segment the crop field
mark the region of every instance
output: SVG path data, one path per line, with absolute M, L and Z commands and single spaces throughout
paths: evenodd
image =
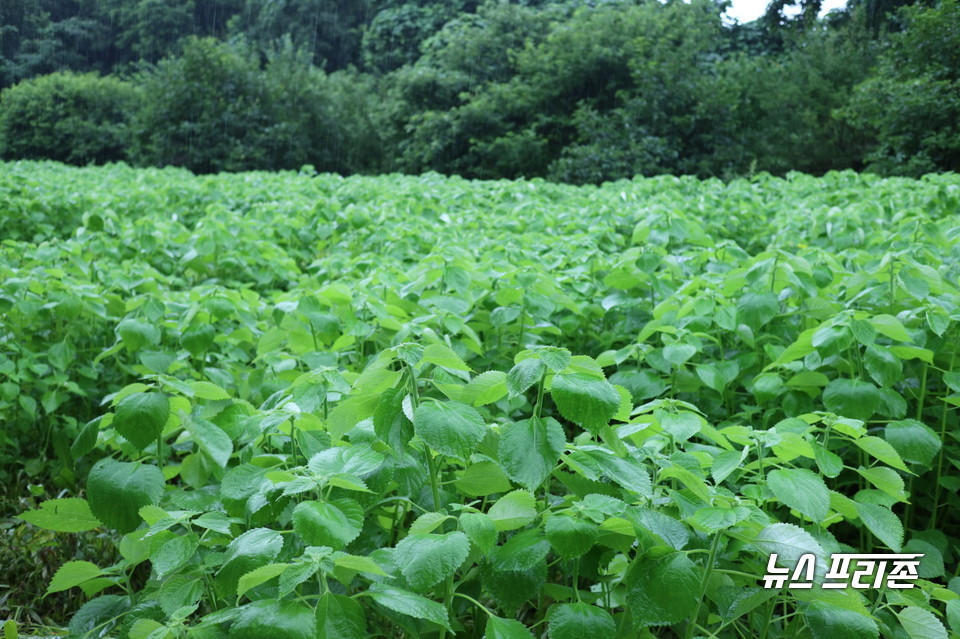
M 366 637 L 480 638 L 943 639 L 960 636 L 960 176 L 948 174 L 915 180 L 843 173 L 723 182 L 667 177 L 576 187 L 538 181 L 474 182 L 435 175 L 344 178 L 307 172 L 195 176 L 183 171 L 20 163 L 0 164 L 0 611 L 7 639 L 36 634 L 127 639 L 362 639 Z M 878 573 L 836 588 L 826 577 L 836 553 L 922 554 L 913 588 L 897 588 Z M 768 584 L 763 576 L 780 570 L 796 582 L 810 570 L 806 585 Z

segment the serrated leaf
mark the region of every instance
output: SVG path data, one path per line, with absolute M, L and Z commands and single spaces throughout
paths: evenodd
M 229 436 L 220 427 L 213 423 L 195 416 L 190 416 L 185 423 L 185 427 L 201 450 L 217 465 L 225 469 L 233 452 L 233 444 Z
M 568 604 L 562 604 L 552 607 L 547 618 L 550 639 L 609 639 L 616 635 L 616 624 L 609 612 L 598 607 L 579 602 Z
M 897 553 L 901 552 L 904 533 L 903 525 L 898 517 L 889 509 L 879 505 L 856 502 L 856 507 L 858 515 L 868 530 L 890 549 Z
M 497 529 L 492 519 L 486 513 L 464 513 L 459 516 L 460 525 L 472 543 L 483 553 L 488 553 L 496 543 L 498 535 Z
M 205 381 L 192 381 L 188 382 L 196 398 L 214 401 L 230 399 L 230 395 L 221 387 L 213 383 Z
M 411 588 L 418 591 L 423 591 L 452 575 L 466 559 L 470 548 L 470 542 L 463 532 L 452 532 L 443 535 L 433 534 L 409 535 L 398 543 L 393 555 L 397 566 L 403 574 Z
M 488 371 L 475 376 L 464 388 L 460 400 L 475 407 L 490 404 L 500 400 L 508 393 L 506 382 L 506 373 L 499 371 Z
M 876 623 L 870 616 L 823 602 L 815 601 L 804 610 L 804 618 L 813 635 L 814 639 L 877 639 L 879 635 L 879 629 Z
M 545 526 L 546 537 L 553 549 L 564 559 L 572 559 L 586 554 L 596 543 L 599 537 L 599 528 L 591 522 L 561 515 L 549 517 Z
M 860 448 L 876 459 L 890 466 L 901 470 L 908 471 L 908 469 L 893 446 L 886 441 L 878 437 L 872 436 L 865 436 L 855 440 L 854 443 Z
M 867 346 L 864 355 L 864 365 L 871 378 L 881 386 L 890 387 L 899 380 L 902 374 L 903 366 L 901 360 L 894 355 L 890 350 L 884 347 L 872 344 Z
M 69 561 L 60 567 L 56 572 L 51 580 L 45 593 L 45 596 L 50 594 L 67 590 L 97 577 L 101 576 L 104 572 L 101 568 L 90 562 L 84 561 Z
M 490 461 L 482 461 L 468 466 L 455 482 L 457 489 L 462 493 L 469 496 L 485 496 L 490 494 L 506 492 L 513 487 L 500 465 Z
M 514 530 L 525 526 L 533 521 L 537 514 L 535 498 L 531 493 L 523 490 L 516 490 L 501 497 L 489 510 L 487 514 L 492 519 L 497 530 L 502 531 Z
M 498 456 L 507 475 L 513 480 L 532 491 L 539 487 L 555 468 L 566 443 L 563 427 L 554 418 L 531 418 L 508 424 L 501 431 Z
M 831 381 L 823 390 L 823 401 L 827 410 L 842 416 L 862 420 L 868 420 L 880 406 L 880 395 L 875 385 L 863 381 L 842 378 Z
M 449 401 L 447 402 L 426 402 L 417 407 L 414 416 L 414 426 L 416 434 L 429 446 L 437 452 L 463 460 L 469 460 L 487 433 L 488 429 L 479 413 L 474 408 L 459 402 Z
M 945 628 L 936 616 L 927 610 L 913 606 L 907 606 L 896 613 L 898 619 L 904 629 L 911 639 L 947 639 L 948 635 Z
M 113 424 L 119 434 L 141 450 L 158 439 L 169 417 L 170 411 L 170 402 L 165 394 L 154 392 L 142 392 L 130 395 L 121 400 L 115 409 Z
M 78 498 L 49 499 L 41 503 L 38 509 L 19 514 L 17 518 L 43 529 L 59 532 L 73 533 L 91 530 L 102 525 L 100 521 L 93 515 L 87 500 Z
M 417 594 L 402 589 L 375 583 L 365 592 L 377 603 L 391 610 L 416 618 L 433 622 L 451 631 L 447 610 L 444 606 Z
M 562 416 L 596 435 L 602 427 L 607 425 L 619 409 L 620 396 L 615 387 L 606 380 L 580 373 L 556 374 L 553 378 L 550 393 Z
M 316 639 L 367 639 L 366 615 L 359 603 L 348 597 L 327 592 L 318 601 L 316 611 Z
M 545 562 L 551 546 L 540 529 L 529 529 L 513 535 L 506 543 L 495 548 L 489 555 L 489 561 L 496 570 L 508 572 L 521 572 L 529 570 Z
M 683 364 L 696 354 L 697 348 L 693 345 L 682 343 L 673 343 L 664 347 L 662 353 L 665 360 L 675 366 L 679 366 Z
M 368 557 L 353 555 L 340 555 L 333 560 L 336 567 L 343 568 L 354 571 L 378 575 L 386 577 L 391 577 L 375 561 Z
M 471 370 L 455 352 L 447 346 L 440 344 L 431 344 L 424 348 L 421 360 L 427 362 L 452 370 L 469 372 Z
M 686 554 L 681 552 L 674 552 L 655 560 L 647 559 L 636 562 L 631 568 L 625 578 L 627 585 L 627 601 L 633 613 L 634 625 L 639 628 L 677 623 L 692 616 L 698 604 L 700 583 L 700 572 Z
M 254 528 L 242 534 L 230 542 L 226 549 L 223 563 L 216 575 L 217 588 L 222 596 L 232 596 L 236 594 L 236 588 L 240 578 L 255 569 L 271 562 L 278 556 L 283 545 L 283 538 L 279 532 L 265 528 Z
M 520 621 L 492 616 L 488 618 L 484 636 L 487 639 L 534 639 L 533 633 Z
M 338 499 L 331 502 L 303 501 L 294 509 L 292 518 L 294 530 L 307 545 L 320 546 L 328 546 L 335 549 L 342 549 L 358 536 L 363 526 L 364 514 L 362 507 L 352 499 Z
M 545 364 L 539 358 L 530 358 L 522 360 L 513 366 L 506 376 L 506 386 L 511 397 L 515 397 L 521 395 L 525 392 L 532 386 L 540 381 L 546 370 Z
M 906 419 L 887 423 L 884 432 L 884 438 L 897 452 L 903 460 L 925 466 L 931 466 L 942 445 L 938 434 L 929 427 L 914 419 Z
M 145 505 L 158 503 L 164 491 L 164 479 L 161 470 L 155 466 L 129 462 L 119 462 L 109 458 L 104 458 L 95 464 L 89 473 L 87 482 L 88 498 L 91 512 L 105 525 L 114 528 L 122 534 L 130 532 L 140 525 L 139 509 Z
M 820 476 L 806 469 L 778 469 L 768 472 L 767 477 L 768 485 L 778 500 L 818 523 L 825 519 L 829 511 L 830 502 L 828 489 Z
M 228 639 L 263 639 L 267 636 L 271 639 L 316 639 L 316 624 L 314 612 L 311 608 L 301 603 L 294 601 L 260 600 L 239 608 L 228 634 Z
M 436 512 L 428 512 L 418 517 L 409 528 L 408 533 L 414 535 L 431 533 L 446 521 L 450 516 L 444 513 Z
M 292 565 L 285 563 L 272 563 L 257 568 L 241 576 L 238 582 L 236 595 L 239 597 L 245 594 L 249 590 L 258 586 L 284 573 Z
M 882 314 L 874 317 L 869 320 L 875 329 L 880 333 L 896 341 L 901 341 L 906 342 L 910 341 L 910 336 L 901 322 L 896 318 L 891 315 L 886 314 Z
M 752 542 L 766 556 L 773 554 L 778 554 L 778 561 L 783 565 L 793 569 L 803 554 L 813 554 L 817 557 L 815 574 L 822 578 L 826 573 L 825 551 L 822 546 L 807 532 L 798 526 L 784 523 L 778 523 L 767 526 L 759 532 Z
M 163 543 L 156 551 L 151 553 L 150 558 L 158 577 L 161 578 L 185 565 L 193 556 L 199 546 L 199 541 L 196 535 L 190 534 L 177 536 Z

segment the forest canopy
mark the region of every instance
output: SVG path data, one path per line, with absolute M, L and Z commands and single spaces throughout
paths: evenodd
M 434 171 L 474 178 L 542 177 L 570 183 L 595 183 L 640 175 L 676 174 L 729 178 L 765 171 L 822 173 L 844 168 L 908 176 L 960 168 L 960 11 L 956 0 L 907 4 L 902 0 L 851 0 L 846 8 L 821 15 L 818 0 L 773 0 L 761 19 L 742 25 L 723 17 L 726 4 L 712 0 L 439 1 L 369 0 L 0 0 L 0 158 L 53 159 L 75 164 L 120 162 L 148 166 L 181 166 L 197 172 L 313 168 L 342 174 Z

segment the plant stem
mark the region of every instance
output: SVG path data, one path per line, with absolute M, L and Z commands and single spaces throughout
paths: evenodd
M 699 615 L 703 600 L 706 595 L 709 580 L 711 576 L 722 534 L 717 531 L 712 541 L 706 567 L 702 578 L 699 596 L 694 614 L 691 617 L 685 632 L 686 639 L 691 639 L 695 629 Z

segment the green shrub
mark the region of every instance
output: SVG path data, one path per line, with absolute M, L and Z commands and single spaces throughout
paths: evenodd
M 102 163 L 128 159 L 128 123 L 138 101 L 137 89 L 130 84 L 114 77 L 100 77 L 95 74 L 78 74 L 59 72 L 24 81 L 0 93 L 0 156 L 6 159 L 51 159 L 73 164 Z

